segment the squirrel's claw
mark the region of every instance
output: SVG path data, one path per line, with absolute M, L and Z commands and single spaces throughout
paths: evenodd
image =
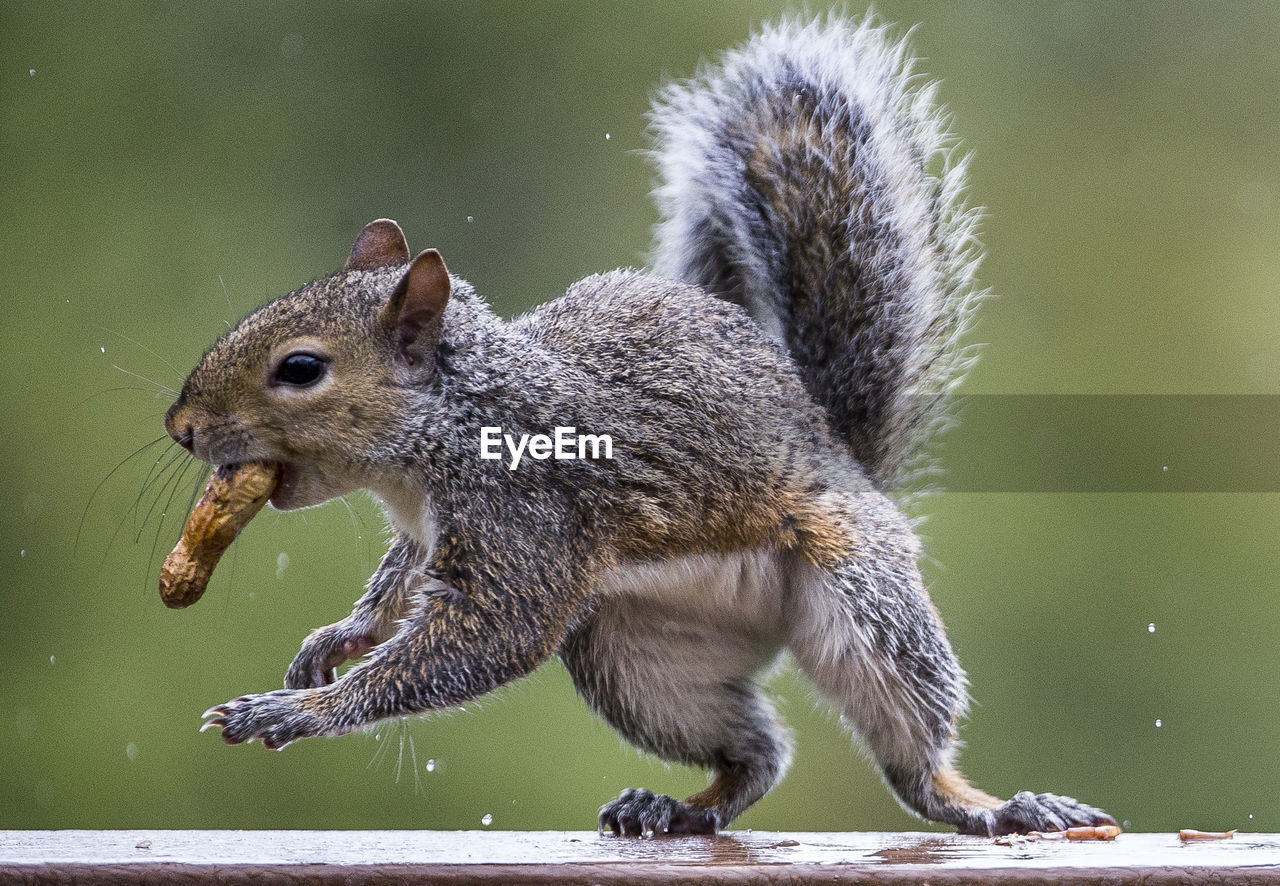
M 602 836 L 607 828 L 615 836 L 629 836 L 636 837 L 716 833 L 718 821 L 712 810 L 695 807 L 666 795 L 658 795 L 643 789 L 628 789 L 621 794 L 618 799 L 604 806 L 599 812 L 598 831 Z
M 220 717 L 208 721 L 202 724 L 199 731 L 202 733 L 211 728 L 218 728 L 220 729 L 226 725 L 226 719 Z M 207 712 L 204 716 L 210 716 Z
M 203 716 L 208 718 L 201 728 L 202 732 L 211 728 L 220 729 L 223 740 L 229 744 L 249 743 L 259 738 L 265 747 L 278 750 L 298 739 L 320 734 L 316 719 L 306 704 L 307 690 L 279 690 L 268 693 L 241 697 L 209 709 Z
M 982 823 L 962 830 L 988 836 L 1035 831 L 1061 831 L 1071 827 L 1117 825 L 1116 820 L 1102 810 L 1082 803 L 1073 798 L 1046 793 L 1038 794 L 1022 791 L 996 809 L 990 810 Z

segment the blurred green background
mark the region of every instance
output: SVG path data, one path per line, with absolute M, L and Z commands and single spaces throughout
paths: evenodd
M 234 548 L 199 607 L 166 611 L 153 585 L 195 481 L 142 491 L 155 454 L 125 457 L 158 436 L 171 389 L 214 337 L 254 306 L 341 265 L 361 224 L 380 215 L 399 219 L 415 250 L 434 245 L 506 315 L 553 297 L 584 273 L 644 262 L 652 222 L 643 117 L 653 86 L 737 41 L 785 7 L 764 3 L 323 3 L 116 4 L 7 2 L 0 6 L 0 248 L 3 259 L 0 618 L 0 828 L 480 828 L 592 828 L 596 808 L 628 785 L 688 794 L 704 776 L 637 755 L 585 710 L 558 663 L 465 711 L 271 753 L 197 734 L 202 709 L 237 695 L 276 687 L 306 632 L 345 615 L 385 545 L 379 513 L 362 495 L 303 514 L 263 514 Z M 941 3 L 878 1 L 880 17 L 916 29 L 912 38 L 973 156 L 971 199 L 986 207 L 984 280 L 995 292 L 970 340 L 987 346 L 964 389 L 973 394 L 1278 393 L 1280 316 L 1280 6 L 1269 3 Z M 1279 831 L 1280 649 L 1280 498 L 1272 494 L 964 493 L 927 499 L 928 579 L 974 687 L 962 766 L 979 784 L 1002 795 L 1026 788 L 1076 794 L 1141 830 L 1193 827 Z M 785 670 L 774 682 L 799 750 L 788 780 L 737 822 L 752 829 L 917 829 L 800 678 Z M 1027 473 L 1053 475 L 1054 459 L 1030 448 Z

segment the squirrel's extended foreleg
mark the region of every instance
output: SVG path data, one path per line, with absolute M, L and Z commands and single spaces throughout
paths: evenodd
M 266 747 L 279 748 L 301 738 L 339 735 L 385 718 L 422 713 L 461 704 L 531 672 L 551 655 L 585 600 L 588 586 L 584 556 L 500 539 L 481 545 L 468 544 L 460 535 L 451 535 L 437 552 L 428 571 L 431 576 L 416 587 L 408 614 L 395 635 L 375 648 L 369 657 L 332 684 L 245 696 L 210 709 L 205 727 L 219 727 L 228 744 L 260 739 Z M 490 533 L 522 532 L 514 520 Z
M 801 667 L 841 709 L 848 723 L 864 738 L 902 804 L 925 819 L 953 824 L 963 833 L 990 835 L 1038 830 L 1061 830 L 1071 826 L 1115 824 L 1108 814 L 1068 797 L 1022 792 L 1006 803 L 973 787 L 952 764 L 956 744 L 955 725 L 966 704 L 965 679 L 915 566 L 911 543 L 900 540 L 873 556 L 849 556 L 826 567 L 812 566 L 795 582 L 789 615 L 790 647 Z M 863 529 L 879 532 L 864 513 Z
M 336 668 L 347 661 L 360 658 L 395 634 L 398 622 L 409 614 L 415 591 L 428 580 L 425 558 L 419 545 L 407 536 L 399 534 L 385 555 L 366 592 L 355 605 L 351 614 L 341 621 L 317 629 L 308 636 L 286 673 L 285 686 L 291 689 L 319 687 L 333 683 L 336 678 Z
M 399 633 L 375 649 L 370 657 L 332 684 L 314 688 L 281 690 L 238 698 L 209 710 L 207 726 L 219 727 L 226 742 L 235 744 L 260 738 L 267 747 L 278 748 L 301 738 L 340 735 L 382 719 L 428 712 L 464 703 L 529 673 L 550 656 L 562 627 L 536 627 L 530 623 L 531 612 L 508 597 L 475 601 L 456 589 L 444 586 L 428 594 L 417 613 L 405 622 Z

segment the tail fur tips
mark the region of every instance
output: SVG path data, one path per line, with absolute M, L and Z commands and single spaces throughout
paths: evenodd
M 651 120 L 659 175 L 655 271 L 695 283 L 744 306 L 765 330 L 788 347 L 812 396 L 826 408 L 833 426 L 876 482 L 887 488 L 904 482 L 922 443 L 943 417 L 943 403 L 972 358 L 956 345 L 979 295 L 973 282 L 980 251 L 974 237 L 977 213 L 963 205 L 964 159 L 958 160 L 932 85 L 914 75 L 905 43 L 889 37 L 882 28 L 835 19 L 808 24 L 786 21 L 770 27 L 688 81 L 671 84 L 660 93 Z

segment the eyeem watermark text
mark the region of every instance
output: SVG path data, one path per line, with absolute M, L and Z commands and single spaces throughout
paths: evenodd
M 501 427 L 488 426 L 481 428 L 480 443 L 480 458 L 486 460 L 497 460 L 502 458 L 502 447 L 504 443 L 510 457 L 507 470 L 516 470 L 525 455 L 536 460 L 608 459 L 613 459 L 613 441 L 610 435 L 577 434 L 575 427 L 556 427 L 552 435 L 538 434 L 521 434 L 517 440 L 510 434 L 504 434 Z

